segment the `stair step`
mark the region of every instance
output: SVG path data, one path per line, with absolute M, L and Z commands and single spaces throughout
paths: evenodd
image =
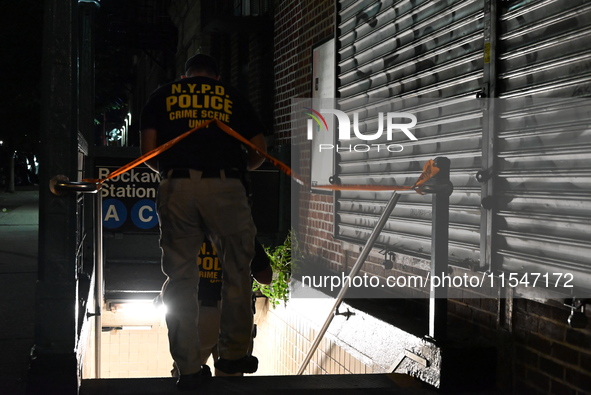
M 255 376 L 233 377 L 213 377 L 205 393 L 209 395 L 222 394 L 280 394 L 284 395 L 305 393 L 310 394 L 334 395 L 363 394 L 397 394 L 420 395 L 432 395 L 437 393 L 434 389 L 425 388 L 423 384 L 407 375 L 399 374 L 351 374 L 347 375 L 314 375 L 292 376 Z M 176 395 L 180 393 L 175 386 L 175 378 L 130 378 L 128 379 L 86 379 L 82 381 L 79 395 Z

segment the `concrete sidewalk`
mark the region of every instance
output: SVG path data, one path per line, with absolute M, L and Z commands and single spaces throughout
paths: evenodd
M 34 334 L 35 286 L 37 277 L 38 229 L 38 205 L 39 195 L 37 187 L 18 187 L 15 193 L 0 192 L 0 395 L 19 395 L 24 393 L 24 381 L 27 371 L 29 353 L 33 344 Z

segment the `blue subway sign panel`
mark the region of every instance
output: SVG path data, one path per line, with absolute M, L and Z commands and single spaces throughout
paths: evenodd
M 158 232 L 158 218 L 156 208 L 156 198 L 160 175 L 145 166 L 139 166 L 125 173 L 104 182 L 100 192 L 103 200 L 102 209 L 103 226 L 105 230 L 128 232 Z M 125 160 L 115 161 L 111 158 L 106 165 L 96 164 L 96 176 L 100 179 L 104 178 L 127 162 Z

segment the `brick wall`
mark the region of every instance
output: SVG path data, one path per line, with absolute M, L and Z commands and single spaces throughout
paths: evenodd
M 297 98 L 310 98 L 312 91 L 312 51 L 314 47 L 334 36 L 334 22 L 335 2 L 326 0 L 317 2 L 299 1 L 282 1 L 277 4 L 275 15 L 275 67 L 275 137 L 278 145 L 291 143 L 292 151 L 292 164 L 297 172 L 305 181 L 309 181 L 310 173 L 309 161 L 310 155 L 310 145 L 303 133 L 305 120 L 292 118 L 292 99 Z M 340 243 L 333 240 L 334 228 L 333 206 L 334 202 L 332 195 L 311 194 L 305 189 L 295 187 L 292 194 L 292 207 L 296 207 L 295 214 L 292 218 L 292 226 L 297 229 L 299 239 L 304 250 L 324 260 L 325 265 L 334 269 L 342 266 L 343 255 L 340 251 Z
M 291 136 L 290 130 L 291 126 L 290 112 L 291 100 L 297 97 L 311 97 L 311 80 L 312 48 L 318 44 L 334 35 L 334 1 L 327 0 L 315 1 L 288 1 L 284 0 L 277 3 L 275 11 L 275 41 L 274 45 L 275 69 L 275 131 L 279 144 L 289 143 Z
M 532 300 L 521 296 L 529 294 L 522 289 L 519 293 L 509 292 L 502 298 L 490 297 L 494 294 L 502 295 L 503 289 L 495 288 L 488 294 L 477 295 L 462 289 L 464 296 L 448 300 L 448 320 L 450 328 L 460 328 L 460 336 L 472 339 L 484 339 L 496 346 L 498 358 L 497 370 L 497 386 L 508 393 L 521 394 L 567 394 L 578 395 L 589 394 L 591 390 L 591 329 L 588 324 L 584 329 L 571 328 L 568 323 L 570 309 L 563 304 L 563 299 Z M 586 312 L 588 320 L 591 315 Z
M 522 393 L 541 394 L 591 394 L 591 330 L 588 325 L 586 329 L 575 329 L 570 327 L 567 322 L 570 311 L 556 302 L 552 303 L 544 303 L 523 299 L 515 299 L 513 319 L 515 347 L 515 388 Z

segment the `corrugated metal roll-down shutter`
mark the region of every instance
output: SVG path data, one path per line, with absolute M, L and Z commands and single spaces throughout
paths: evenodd
M 386 141 L 385 133 L 375 144 L 398 143 L 405 148 L 399 153 L 382 151 L 357 152 L 346 147 L 367 142 L 360 139 L 340 142 L 342 148 L 336 158 L 336 175 L 342 184 L 412 185 L 419 175 L 425 162 L 441 155 L 451 159 L 451 179 L 455 189 L 450 198 L 450 263 L 463 266 L 477 264 L 479 260 L 480 238 L 480 186 L 474 176 L 481 168 L 481 154 L 483 119 L 482 101 L 475 98 L 483 84 L 483 0 L 445 1 L 405 1 L 385 0 L 369 2 L 341 0 L 339 4 L 337 53 L 339 105 L 348 114 L 359 113 L 359 131 L 371 134 L 378 130 L 378 112 L 410 112 L 417 116 L 418 122 L 411 132 L 419 139 L 411 142 L 403 133 L 395 133 L 392 141 Z M 402 196 L 377 243 L 379 247 L 421 258 L 429 258 L 431 247 L 431 197 L 414 194 Z M 336 193 L 336 231 L 339 239 L 361 244 L 368 238 L 391 193 L 354 191 Z
M 560 272 L 571 284 L 586 289 L 591 288 L 591 47 L 591 2 L 582 0 L 501 2 L 498 47 L 498 76 L 497 159 L 496 208 L 493 264 L 507 272 L 550 274 L 548 288 L 554 288 Z

